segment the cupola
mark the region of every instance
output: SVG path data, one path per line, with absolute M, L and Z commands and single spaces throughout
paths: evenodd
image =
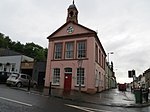
M 78 23 L 78 11 L 74 3 L 74 0 L 73 0 L 73 4 L 69 6 L 68 11 L 67 22 L 70 21 L 77 23 Z

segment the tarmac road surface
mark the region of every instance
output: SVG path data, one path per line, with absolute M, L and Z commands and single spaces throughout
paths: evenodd
M 63 99 L 54 97 L 45 96 L 37 94 L 24 91 L 18 90 L 8 87 L 4 85 L 0 85 L 0 112 L 148 112 L 150 111 L 150 107 L 138 108 L 129 108 L 117 107 L 100 105 L 88 103 L 81 102 L 68 100 Z

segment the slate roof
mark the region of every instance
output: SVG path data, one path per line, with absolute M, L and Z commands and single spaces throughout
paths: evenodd
M 13 51 L 8 49 L 0 48 L 0 56 L 8 56 L 21 55 L 20 53 Z

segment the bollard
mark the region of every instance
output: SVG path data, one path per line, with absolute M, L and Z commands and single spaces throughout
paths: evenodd
M 51 83 L 50 81 L 49 92 L 50 97 L 51 95 Z
M 31 80 L 29 79 L 28 87 L 28 91 L 30 91 L 30 86 Z

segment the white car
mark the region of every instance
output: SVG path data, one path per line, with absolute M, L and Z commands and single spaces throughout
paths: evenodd
M 10 85 L 15 86 L 19 88 L 23 86 L 29 86 L 29 79 L 30 81 L 30 86 L 35 87 L 33 88 L 37 87 L 37 82 L 31 79 L 31 77 L 29 75 L 20 73 L 12 73 L 9 77 L 6 82 L 7 85 Z

